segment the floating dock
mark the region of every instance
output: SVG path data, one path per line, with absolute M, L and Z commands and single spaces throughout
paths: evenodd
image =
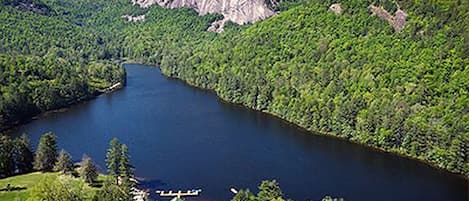
M 180 190 L 176 192 L 177 191 L 156 191 L 157 195 L 161 196 L 162 197 L 178 197 L 178 198 L 190 196 L 198 196 L 201 192 L 202 190 L 198 189 L 200 190 L 192 190 L 182 191 Z

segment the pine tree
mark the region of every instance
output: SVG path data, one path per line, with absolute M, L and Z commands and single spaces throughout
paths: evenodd
M 130 157 L 128 152 L 128 148 L 125 144 L 121 144 L 121 152 L 120 156 L 121 156 L 119 163 L 120 181 L 120 185 L 122 190 L 124 194 L 124 200 L 132 200 L 132 196 L 131 191 L 132 189 L 135 185 L 133 181 L 134 178 L 133 167 L 130 163 Z
M 34 155 L 31 148 L 29 139 L 24 133 L 22 136 L 14 140 L 14 145 L 13 158 L 17 172 L 17 173 L 21 174 L 22 173 L 27 173 L 33 170 L 33 166 L 32 164 L 34 159 Z
M 132 178 L 134 177 L 133 168 L 133 167 L 130 162 L 130 157 L 127 145 L 123 144 L 121 146 L 121 151 L 119 163 L 119 168 L 120 176 L 123 177 Z
M 84 179 L 86 183 L 92 184 L 97 179 L 98 175 L 97 168 L 91 158 L 86 155 L 84 155 L 82 159 L 80 171 L 80 177 Z
M 59 154 L 59 156 L 55 165 L 54 170 L 57 171 L 61 172 L 65 174 L 70 173 L 73 171 L 74 166 L 72 160 L 72 158 L 69 153 L 62 149 Z
M 12 155 L 13 144 L 11 138 L 7 136 L 0 136 L 0 178 L 9 176 L 13 174 L 14 172 L 14 163 Z
M 115 138 L 111 140 L 109 144 L 109 148 L 106 154 L 106 166 L 108 171 L 109 177 L 110 175 L 114 179 L 116 183 L 114 184 L 118 184 L 118 178 L 120 175 L 119 167 L 119 163 L 121 152 L 121 145 L 118 140 L 119 139 Z
M 43 172 L 47 171 L 51 171 L 53 168 L 57 158 L 57 149 L 56 136 L 52 133 L 50 132 L 45 134 L 41 137 L 36 153 L 34 163 L 34 168 L 37 170 L 43 171 Z

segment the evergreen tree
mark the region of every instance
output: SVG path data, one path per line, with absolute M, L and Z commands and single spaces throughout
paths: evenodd
M 123 196 L 124 200 L 132 200 L 133 195 L 132 197 L 131 191 L 135 184 L 134 183 L 134 178 L 133 167 L 130 163 L 130 157 L 128 152 L 128 148 L 125 144 L 121 144 L 121 157 L 119 163 L 120 181 L 120 185 L 121 189 L 123 192 Z
M 0 136 L 0 178 L 9 176 L 13 174 L 14 172 L 14 163 L 12 155 L 13 144 L 11 138 L 8 136 L 2 136 L 4 135 Z
M 54 170 L 57 171 L 64 173 L 71 173 L 73 170 L 74 166 L 72 160 L 72 158 L 69 153 L 62 149 L 59 154 L 59 156 L 55 165 Z
M 46 171 L 51 171 L 53 168 L 57 158 L 57 147 L 56 136 L 52 133 L 51 132 L 44 134 L 40 139 L 40 141 L 35 155 L 34 166 L 35 169 L 38 170 L 45 172 Z
M 21 174 L 22 173 L 26 173 L 32 171 L 33 167 L 34 154 L 33 153 L 30 145 L 30 141 L 27 135 L 23 134 L 22 136 L 14 140 L 14 145 L 13 158 L 15 165 L 17 173 Z
M 133 167 L 130 162 L 130 157 L 127 145 L 123 144 L 121 146 L 121 151 L 119 163 L 119 167 L 120 177 L 134 178 L 132 177 L 134 177 L 133 168 Z
M 81 164 L 80 173 L 80 177 L 84 179 L 86 183 L 92 184 L 97 179 L 98 175 L 97 168 L 91 158 L 86 155 L 84 155 Z
M 115 138 L 111 140 L 109 144 L 109 148 L 106 154 L 106 166 L 108 171 L 109 177 L 110 175 L 114 179 L 116 183 L 114 184 L 118 184 L 118 178 L 120 175 L 119 166 L 119 162 L 121 158 L 120 156 L 121 154 L 121 145 L 118 139 L 116 138 Z

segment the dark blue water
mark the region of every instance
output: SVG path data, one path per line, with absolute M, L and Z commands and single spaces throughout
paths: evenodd
M 35 145 L 43 132 L 51 131 L 58 135 L 59 146 L 70 152 L 76 161 L 85 153 L 93 158 L 100 166 L 104 168 L 104 157 L 108 142 L 112 137 L 117 137 L 129 146 L 137 175 L 145 179 L 144 187 L 155 189 L 188 189 L 199 188 L 203 189 L 202 196 L 191 200 L 228 200 L 233 195 L 229 192 L 230 187 L 247 188 L 257 192 L 256 186 L 261 180 L 270 179 L 278 180 L 286 196 L 297 201 L 319 200 L 326 195 L 342 197 L 349 201 L 468 201 L 468 184 L 465 180 L 450 174 L 436 170 L 418 162 L 369 150 L 360 146 L 335 139 L 311 134 L 270 116 L 237 106 L 220 102 L 213 93 L 193 88 L 178 81 L 163 77 L 158 69 L 140 65 L 127 65 L 128 80 L 127 87 L 111 94 L 107 94 L 85 103 L 74 106 L 64 112 L 46 115 L 14 131 L 15 135 L 27 133 Z

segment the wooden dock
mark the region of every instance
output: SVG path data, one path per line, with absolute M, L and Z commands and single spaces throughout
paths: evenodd
M 156 191 L 157 194 L 162 197 L 178 197 L 178 198 L 190 196 L 198 196 L 201 192 L 202 190 L 198 189 L 200 190 L 192 190 L 182 191 L 180 190 L 176 192 L 170 191 Z

